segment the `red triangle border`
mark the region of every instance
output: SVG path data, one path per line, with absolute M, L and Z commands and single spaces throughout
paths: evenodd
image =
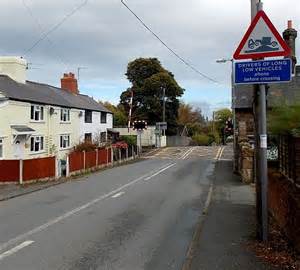
M 268 57 L 290 56 L 291 52 L 291 50 L 287 44 L 281 36 L 264 11 L 259 11 L 253 20 L 250 26 L 242 40 L 239 45 L 233 57 L 235 60 L 250 59 L 257 59 L 261 58 Z M 256 53 L 254 54 L 241 54 L 241 52 L 252 32 L 261 18 L 264 20 L 271 31 L 276 38 L 279 43 L 284 50 L 285 51 L 275 52 Z

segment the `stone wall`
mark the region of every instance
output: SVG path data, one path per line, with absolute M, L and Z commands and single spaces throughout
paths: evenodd
M 254 120 L 252 112 L 249 110 L 239 110 L 241 111 L 236 110 L 236 121 L 237 131 L 235 135 L 236 138 L 235 143 L 236 143 L 235 148 L 235 169 L 241 176 L 244 183 L 254 183 L 254 151 L 252 142 L 254 133 Z

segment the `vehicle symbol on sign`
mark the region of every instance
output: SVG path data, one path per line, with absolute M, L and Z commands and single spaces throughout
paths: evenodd
M 267 52 L 278 51 L 279 49 L 279 45 L 277 41 L 272 41 L 272 38 L 270 37 L 263 37 L 260 41 L 259 39 L 255 40 L 251 39 L 248 41 L 248 48 L 251 50 L 247 50 L 246 53 L 259 52 Z

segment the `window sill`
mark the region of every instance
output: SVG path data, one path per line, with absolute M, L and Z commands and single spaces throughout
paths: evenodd
M 34 152 L 30 152 L 29 156 L 30 155 L 35 155 L 46 154 L 46 151 L 42 150 L 44 151 Z
M 71 122 L 69 121 L 60 121 L 60 124 L 71 124 Z
M 44 121 L 39 121 L 31 120 L 30 123 L 35 123 L 44 124 L 47 122 L 43 120 Z
M 69 148 L 60 148 L 59 151 L 63 151 L 70 150 L 73 148 L 71 147 L 67 147 Z

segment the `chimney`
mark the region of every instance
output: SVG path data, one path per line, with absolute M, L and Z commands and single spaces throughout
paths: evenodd
M 6 56 L 2 56 L 1 58 L 0 56 L 0 74 L 2 75 L 6 75 L 8 76 L 15 81 L 21 83 L 26 83 L 26 76 L 27 62 L 21 57 Z
M 75 77 L 74 73 L 70 73 L 65 73 L 63 78 L 61 80 L 61 88 L 71 93 L 75 94 L 79 94 L 77 79 Z
M 296 45 L 297 31 L 293 28 L 291 19 L 288 22 L 288 27 L 283 33 L 283 37 L 286 42 L 291 49 L 291 53 L 290 58 L 292 59 L 293 65 L 292 70 L 294 75 L 295 71 L 295 67 L 297 63 L 296 52 Z

